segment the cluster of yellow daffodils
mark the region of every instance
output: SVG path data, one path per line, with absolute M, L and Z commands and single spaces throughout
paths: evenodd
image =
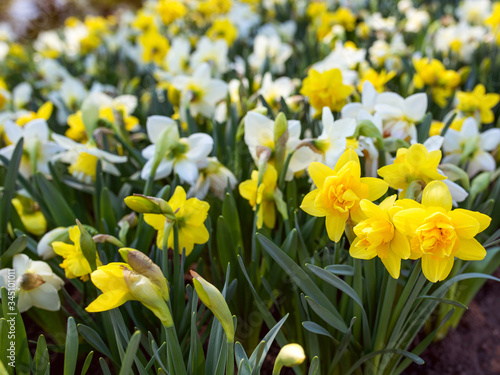
M 340 70 L 336 68 L 323 72 L 319 72 L 313 69 L 309 71 L 308 76 L 304 79 L 301 94 L 308 97 L 310 105 L 316 110 L 316 115 L 320 116 L 323 107 L 327 107 L 336 112 L 340 112 L 342 108 L 346 103 L 348 97 L 354 92 L 353 86 L 343 85 L 342 74 Z
M 488 124 L 494 121 L 494 114 L 492 110 L 500 101 L 500 95 L 496 93 L 487 93 L 483 84 L 478 84 L 472 92 L 457 91 L 457 96 L 458 102 L 457 109 L 463 112 L 466 117 L 470 116 L 479 118 L 481 123 Z
M 416 89 L 421 89 L 425 86 L 431 89 L 433 99 L 440 107 L 444 107 L 450 97 L 452 97 L 461 80 L 460 74 L 453 70 L 447 70 L 442 62 L 436 59 L 421 58 L 413 61 L 416 72 L 413 78 L 413 82 Z

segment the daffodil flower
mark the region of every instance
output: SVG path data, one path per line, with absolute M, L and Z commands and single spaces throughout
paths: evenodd
M 407 149 L 403 148 L 398 149 L 396 158 L 393 164 L 384 166 L 378 170 L 379 175 L 394 189 L 401 189 L 400 197 L 405 197 L 407 189 L 411 182 L 420 180 L 423 185 L 435 180 L 445 180 L 446 176 L 441 175 L 437 169 L 441 159 L 441 151 L 437 150 L 429 152 L 424 145 L 416 143 L 411 146 Z
M 311 216 L 326 217 L 326 227 L 329 238 L 335 242 L 339 241 L 344 231 L 346 222 L 350 219 L 356 223 L 364 219 L 359 201 L 366 199 L 373 201 L 381 197 L 388 190 L 388 184 L 380 179 L 369 177 L 361 177 L 361 169 L 358 156 L 354 150 L 348 149 L 342 154 L 333 170 L 326 165 L 316 162 L 310 164 L 309 173 L 317 188 L 306 195 L 300 207 Z
M 257 228 L 261 228 L 264 223 L 269 228 L 274 228 L 276 219 L 275 194 L 278 176 L 276 170 L 272 165 L 268 164 L 262 178 L 262 182 L 258 185 L 259 171 L 254 170 L 251 175 L 251 179 L 242 182 L 239 186 L 239 190 L 240 194 L 243 198 L 248 200 L 253 209 L 256 210 L 258 204 L 257 219 Z
M 228 90 L 227 83 L 221 80 L 211 78 L 210 67 L 209 63 L 203 63 L 196 68 L 191 77 L 182 75 L 174 77 L 172 83 L 175 88 L 181 93 L 180 108 L 181 119 L 185 119 L 185 112 L 188 107 L 190 112 L 193 117 L 200 114 L 205 117 L 210 118 L 213 116 L 215 109 L 217 103 L 226 97 Z
M 406 236 L 410 237 L 411 259 L 422 258 L 422 269 L 425 276 L 429 281 L 434 282 L 444 280 L 449 274 L 453 266 L 455 257 L 464 260 L 482 260 L 486 255 L 486 250 L 474 237 L 489 226 L 491 218 L 478 212 L 461 209 L 452 210 L 452 197 L 446 185 L 440 181 L 433 181 L 426 186 L 423 192 L 422 203 L 418 203 L 413 200 L 405 199 L 397 204 L 403 208 L 392 217 L 396 229 Z
M 488 129 L 480 134 L 477 123 L 474 118 L 470 117 L 464 121 L 460 131 L 449 129 L 445 135 L 444 140 L 444 146 L 445 156 L 442 162 L 458 165 L 468 161 L 466 171 L 471 178 L 481 171 L 494 171 L 496 167 L 496 161 L 490 153 L 500 145 L 500 129 L 496 128 Z
M 40 210 L 38 204 L 30 198 L 19 194 L 16 198 L 12 199 L 12 204 L 16 210 L 25 228 L 28 232 L 38 236 L 40 236 L 44 234 L 47 228 L 47 222 L 43 214 Z
M 126 156 L 119 156 L 99 149 L 90 141 L 85 144 L 78 143 L 64 136 L 53 134 L 53 140 L 65 150 L 53 158 L 53 161 L 60 161 L 64 163 L 69 164 L 68 171 L 71 175 L 80 181 L 89 184 L 95 181 L 97 164 L 100 159 L 102 166 L 102 170 L 107 173 L 114 175 L 119 176 L 120 172 L 114 164 L 123 163 L 128 160 Z
M 54 156 L 64 150 L 61 146 L 49 140 L 49 129 L 45 119 L 36 119 L 29 122 L 23 128 L 12 122 L 7 121 L 4 127 L 5 133 L 8 139 L 12 144 L 1 149 L 0 154 L 10 160 L 16 145 L 20 138 L 24 139 L 23 148 L 24 152 L 20 164 L 19 170 L 22 175 L 27 178 L 31 177 L 34 173 L 38 171 L 46 174 L 50 174 L 49 163 Z
M 100 312 L 110 310 L 118 307 L 128 301 L 139 301 L 156 315 L 161 320 L 164 325 L 169 326 L 173 325 L 171 314 L 158 286 L 152 282 L 149 278 L 137 272 L 127 263 L 111 263 L 104 266 L 100 266 L 96 271 L 92 272 L 91 277 L 92 283 L 103 292 L 85 309 L 89 312 Z
M 175 220 L 178 226 L 179 240 L 179 251 L 185 250 L 186 255 L 189 255 L 193 249 L 195 244 L 203 244 L 207 242 L 209 238 L 209 234 L 204 223 L 207 217 L 209 208 L 209 204 L 196 198 L 186 199 L 186 192 L 181 186 L 177 186 L 173 194 L 168 203 L 175 215 Z M 156 230 L 158 231 L 157 236 L 157 246 L 167 252 L 163 245 L 164 239 L 165 222 L 168 218 L 162 214 L 144 213 L 144 220 Z M 168 248 L 174 248 L 174 231 L 170 231 L 168 239 Z
M 92 272 L 91 267 L 82 250 L 80 242 L 80 230 L 77 225 L 69 228 L 69 239 L 74 244 L 70 244 L 59 241 L 52 242 L 52 247 L 55 253 L 63 257 L 63 262 L 59 265 L 65 270 L 66 278 L 75 278 L 79 277 L 84 281 L 88 280 L 90 272 Z M 102 264 L 97 253 L 97 265 L 99 268 Z
M 485 85 L 479 84 L 470 92 L 457 91 L 457 98 L 458 102 L 457 109 L 469 116 L 475 116 L 479 119 L 481 123 L 488 124 L 494 121 L 495 117 L 492 110 L 500 101 L 500 95 L 496 93 L 486 93 Z
M 394 227 L 393 220 L 393 215 L 402 209 L 396 205 L 396 194 L 387 198 L 377 206 L 368 200 L 364 199 L 360 202 L 361 209 L 366 218 L 354 227 L 353 230 L 357 237 L 351 245 L 349 252 L 352 257 L 360 259 L 371 259 L 378 256 L 393 278 L 398 279 L 400 274 L 401 260 L 410 258 L 410 247 L 407 237 Z
M 233 190 L 237 184 L 237 180 L 233 173 L 226 167 L 215 157 L 208 157 L 208 166 L 200 171 L 199 177 L 195 185 L 192 186 L 188 192 L 188 196 L 193 196 L 201 200 L 206 196 L 209 190 L 217 197 L 223 201 L 226 190 L 227 189 Z
M 27 311 L 33 306 L 39 308 L 50 311 L 55 311 L 59 310 L 61 305 L 58 292 L 64 284 L 63 280 L 54 274 L 52 270 L 48 264 L 42 261 L 34 261 L 24 254 L 18 254 L 13 257 L 13 269 L 9 269 L 5 268 L 0 271 L 0 287 L 7 287 L 10 280 L 9 273 L 14 272 L 16 279 L 16 289 L 18 292 L 18 308 L 21 313 Z
M 199 177 L 199 169 L 207 168 L 208 162 L 208 156 L 212 150 L 213 146 L 213 139 L 208 135 L 204 133 L 195 133 L 186 138 L 180 138 L 178 127 L 176 121 L 164 116 L 150 116 L 146 122 L 148 136 L 152 144 L 147 147 L 142 151 L 142 155 L 148 160 L 141 171 L 141 177 L 147 180 L 153 171 L 153 167 L 156 162 L 157 152 L 164 152 L 164 155 L 159 155 L 161 158 L 155 172 L 154 179 L 156 180 L 164 178 L 170 175 L 173 171 L 180 177 L 181 181 L 194 185 Z M 163 132 L 168 139 L 165 146 L 159 141 L 159 137 Z M 165 147 L 159 151 L 158 147 Z

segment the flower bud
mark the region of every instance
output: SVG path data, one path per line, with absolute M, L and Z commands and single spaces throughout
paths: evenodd
M 490 183 L 491 179 L 491 172 L 482 172 L 475 177 L 472 182 L 471 185 L 470 193 L 471 199 L 474 199 L 478 194 L 487 189 Z
M 64 227 L 58 227 L 46 233 L 40 240 L 37 246 L 37 252 L 40 257 L 45 260 L 53 257 L 56 255 L 53 249 L 51 244 L 56 241 L 67 242 L 69 239 L 69 233 L 68 228 Z
M 232 316 L 228 306 L 224 298 L 220 292 L 216 287 L 209 283 L 194 271 L 190 271 L 193 278 L 193 283 L 200 299 L 212 312 L 222 326 L 226 334 L 228 342 L 234 342 L 234 326 Z
M 294 367 L 299 365 L 303 363 L 306 357 L 302 346 L 298 344 L 293 343 L 283 346 L 276 358 L 273 370 L 273 375 L 278 374 L 283 366 L 290 367 Z
M 161 295 L 160 291 L 154 283 L 145 276 L 132 271 L 125 267 L 123 273 L 126 284 L 132 297 L 143 304 L 149 309 L 161 320 L 162 324 L 168 327 L 173 326 L 173 321 L 168 307 Z
M 148 257 L 143 253 L 137 250 L 130 248 L 121 248 L 119 251 L 123 258 L 132 268 L 136 272 L 149 278 L 159 289 L 163 299 L 167 301 L 169 300 L 169 290 L 167 282 L 160 268 Z
M 161 210 L 159 206 L 148 197 L 140 195 L 132 195 L 134 196 L 129 196 L 124 199 L 125 204 L 134 211 L 140 213 L 149 213 L 160 214 Z

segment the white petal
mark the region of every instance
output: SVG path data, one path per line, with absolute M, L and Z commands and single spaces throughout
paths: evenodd
M 195 162 L 201 159 L 206 159 L 211 152 L 213 148 L 213 141 L 212 137 L 207 134 L 203 133 L 198 133 L 190 135 L 187 139 L 189 149 L 185 155 L 188 160 Z
M 49 136 L 49 131 L 47 123 L 44 119 L 36 119 L 29 122 L 25 125 L 24 134 L 27 137 L 35 137 L 42 141 L 47 141 Z
M 444 140 L 442 136 L 436 135 L 427 139 L 423 144 L 429 152 L 442 149 L 441 148 Z
M 470 160 L 467 170 L 469 177 L 473 177 L 478 173 L 482 171 L 494 171 L 496 166 L 495 160 L 492 155 L 488 153 L 483 151 L 484 152 L 478 152 L 472 160 Z
M 4 130 L 9 141 L 14 144 L 17 144 L 18 140 L 22 137 L 23 137 L 23 129 L 15 123 L 11 121 L 6 121 L 5 125 L 4 126 Z
M 493 150 L 499 145 L 500 141 L 500 129 L 494 128 L 495 129 L 490 129 L 485 131 L 485 132 L 480 135 L 481 141 L 481 148 L 486 151 L 491 151 Z
M 46 310 L 51 311 L 56 311 L 60 309 L 60 299 L 58 293 L 56 289 L 52 284 L 45 283 L 34 289 L 29 292 L 33 306 Z
M 402 110 L 403 107 L 398 107 L 385 104 L 376 104 L 375 107 L 376 115 L 378 115 L 383 119 L 399 118 L 403 117 L 404 114 Z
M 196 164 L 187 160 L 183 160 L 175 163 L 174 168 L 175 173 L 179 176 L 182 182 L 186 182 L 192 185 L 196 183 L 199 173 L 198 168 Z
M 461 150 L 461 142 L 462 138 L 460 132 L 457 131 L 453 129 L 448 129 L 448 130 L 445 135 L 444 140 L 443 146 L 446 153 L 456 152 Z
M 220 80 L 214 80 L 216 79 L 210 81 L 210 83 L 205 90 L 204 95 L 204 101 L 214 105 L 222 99 L 226 98 L 228 91 L 228 85 L 224 82 Z
M 470 117 L 466 119 L 465 119 L 462 125 L 460 132 L 462 138 L 465 139 L 473 137 L 479 134 L 477 123 L 475 119 L 471 117 Z
M 303 170 L 307 168 L 311 163 L 317 159 L 317 154 L 312 151 L 309 147 L 301 147 L 295 151 L 289 162 L 289 171 L 295 173 Z
M 376 99 L 376 105 L 387 105 L 393 107 L 399 108 L 402 111 L 404 107 L 405 103 L 404 98 L 399 95 L 395 93 L 390 92 L 386 92 L 378 95 Z
M 64 148 L 69 150 L 77 148 L 82 147 L 82 145 L 76 142 L 71 139 L 61 135 L 54 133 L 52 133 L 52 139 L 58 144 Z
M 344 137 L 342 138 L 350 137 L 354 134 L 357 126 L 355 119 L 351 118 L 346 118 L 335 121 L 330 132 L 330 138 L 337 137 Z
M 362 104 L 360 103 L 348 103 L 342 108 L 341 113 L 342 118 L 357 118 L 358 114 L 359 111 L 364 108 Z
M 23 313 L 24 312 L 30 309 L 33 305 L 31 297 L 29 292 L 28 291 L 20 290 L 18 296 L 18 305 L 17 305 L 19 312 Z
M 300 136 L 301 130 L 301 126 L 300 121 L 296 120 L 289 120 L 288 123 L 288 132 L 289 142 L 291 139 L 295 139 L 298 140 Z
M 154 156 L 156 145 L 153 144 L 148 146 L 142 150 L 142 156 L 147 160 L 152 159 Z
M 378 94 L 378 93 L 373 85 L 370 81 L 366 80 L 363 85 L 362 90 L 362 101 L 363 107 L 364 107 L 368 110 L 373 110 Z
M 332 126 L 333 126 L 334 122 L 334 118 L 330 108 L 326 107 L 323 107 L 322 112 L 322 117 L 323 129 L 327 129 L 328 134 L 329 133 Z
M 32 261 L 29 267 L 29 272 L 38 274 L 42 276 L 50 276 L 53 274 L 52 270 L 49 265 L 45 262 L 41 261 Z
M 13 267 L 15 270 L 18 277 L 25 273 L 26 273 L 30 266 L 31 262 L 31 260 L 27 255 L 23 254 L 16 254 L 13 258 Z
M 169 127 L 177 127 L 176 122 L 170 118 L 165 116 L 156 115 L 148 117 L 146 125 L 147 129 L 148 138 L 152 143 L 156 143 L 157 138 L 163 130 Z M 177 132 L 178 135 L 178 129 Z
M 424 117 L 427 110 L 428 103 L 428 99 L 426 93 L 418 93 L 413 95 L 412 95 L 405 99 L 404 104 L 404 111 L 407 118 L 415 122 L 419 121 Z
M 467 197 L 468 196 L 468 192 L 462 187 L 456 183 L 448 179 L 443 180 L 443 181 L 447 186 L 454 202 L 460 202 L 464 201 Z M 443 173 L 438 170 L 442 175 Z

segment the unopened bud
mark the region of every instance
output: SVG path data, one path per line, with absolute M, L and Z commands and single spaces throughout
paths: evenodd
M 303 349 L 301 345 L 293 343 L 283 346 L 276 358 L 273 370 L 273 375 L 279 374 L 281 369 L 283 366 L 290 367 L 294 367 L 299 365 L 303 363 L 306 357 Z
M 148 197 L 141 195 L 135 195 L 126 197 L 124 200 L 125 204 L 134 211 L 140 213 L 149 213 L 160 214 L 161 210 L 159 206 Z

